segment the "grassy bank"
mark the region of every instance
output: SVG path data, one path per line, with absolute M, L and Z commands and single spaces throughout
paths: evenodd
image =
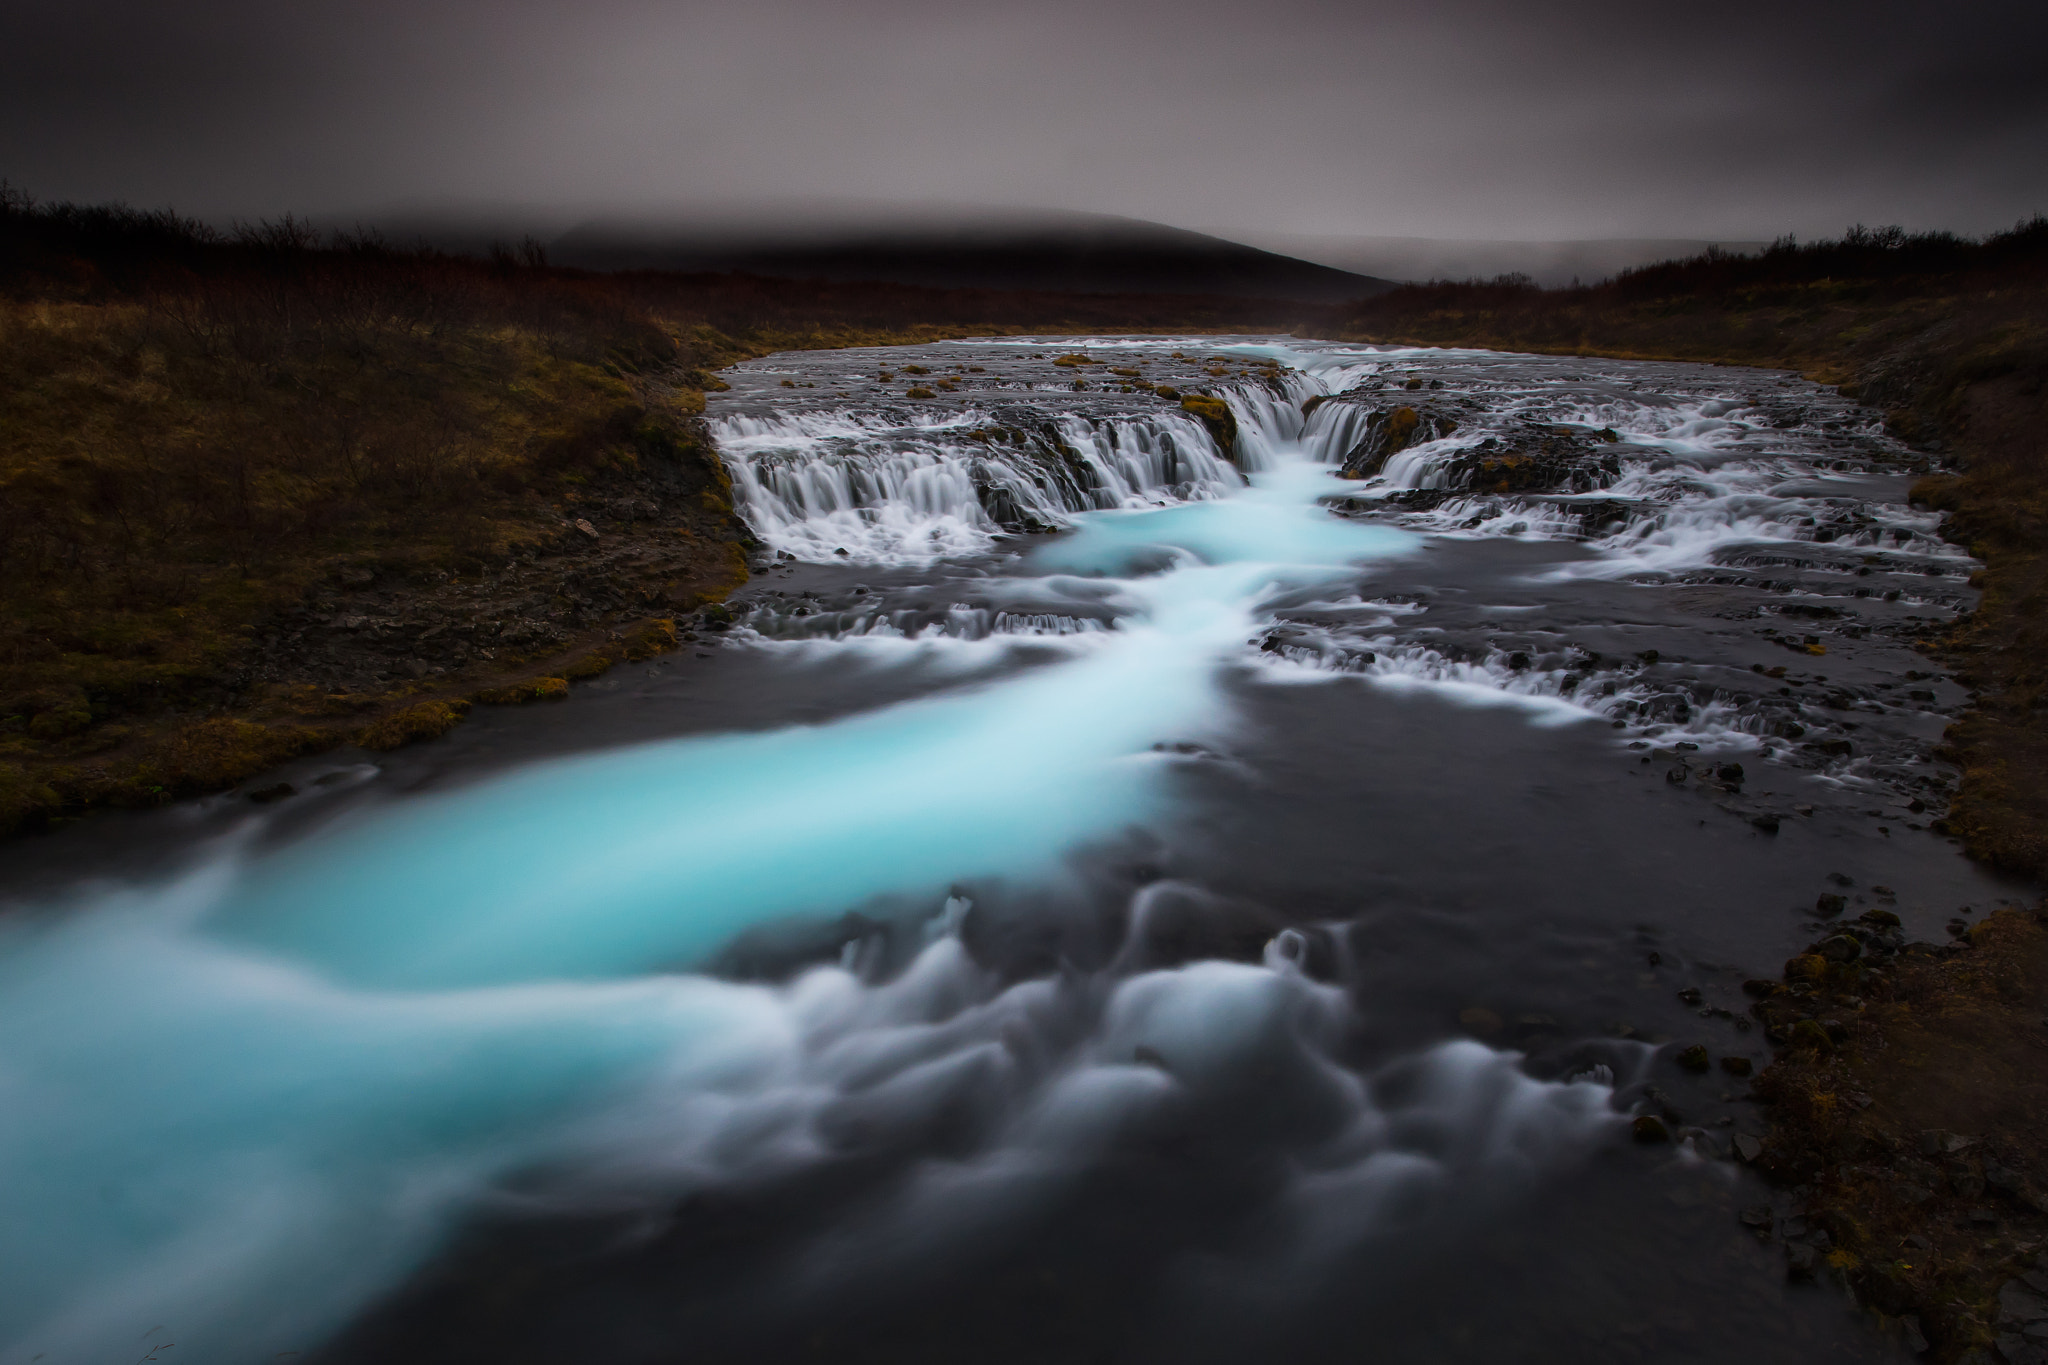
M 1254 300 L 1059 295 L 648 273 L 607 275 L 551 268 L 532 247 L 477 260 L 357 238 L 321 239 L 288 221 L 226 235 L 169 214 L 34 203 L 0 188 L 0 833 L 50 825 L 100 805 L 150 805 L 229 786 L 294 755 L 352 742 L 382 748 L 444 731 L 471 704 L 562 696 L 566 680 L 679 641 L 698 613 L 745 580 L 748 540 L 697 416 L 718 367 L 776 349 L 912 342 L 989 332 L 1286 329 L 1301 310 Z
M 1406 288 L 1346 310 L 1337 329 L 1351 339 L 1781 367 L 1833 384 L 1881 412 L 1892 432 L 1942 457 L 1947 469 L 1914 488 L 1915 500 L 1948 512 L 1948 533 L 1984 562 L 1981 604 L 1926 647 L 1975 692 L 1970 710 L 1947 731 L 1941 755 L 1962 770 L 1960 791 L 1943 825 L 1975 858 L 2024 878 L 2048 879 L 2048 385 L 2048 221 L 2039 219 L 1982 242 L 1880 231 L 1802 246 L 1785 241 L 1758 258 L 1704 257 L 1631 272 L 1602 287 L 1540 292 L 1521 280 Z M 1755 1162 L 1789 1191 L 1780 1217 L 1753 1215 L 1759 1233 L 1784 1239 L 1789 1274 L 1845 1284 L 1909 1346 L 1943 1362 L 2048 1359 L 2024 1329 L 2047 1322 L 2048 1160 L 2048 1091 L 2040 1080 L 2048 1043 L 2048 932 L 2039 913 L 2008 908 L 1941 945 L 1904 943 L 1883 911 L 1842 927 L 1787 964 L 1782 979 L 1748 983 L 1778 1056 L 1756 1084 L 1773 1126 Z

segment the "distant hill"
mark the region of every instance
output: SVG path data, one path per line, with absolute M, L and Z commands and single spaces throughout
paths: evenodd
M 1524 273 L 1544 288 L 1561 288 L 1576 281 L 1592 286 L 1628 269 L 1696 256 L 1712 245 L 1737 254 L 1761 253 L 1770 243 L 1758 241 L 1635 238 L 1545 241 L 1470 240 L 1389 237 L 1316 236 L 1255 231 L 1231 235 L 1271 250 L 1340 269 L 1407 282 L 1442 280 L 1491 279 L 1503 274 Z
M 1394 287 L 1393 283 L 1182 229 L 1108 215 L 937 211 L 835 224 L 812 221 L 732 220 L 708 225 L 674 221 L 615 219 L 586 222 L 547 243 L 554 264 L 606 271 L 653 269 L 693 272 L 735 272 L 780 278 L 877 281 L 933 287 L 1072 292 L 1202 295 L 1277 299 L 1322 305 L 1370 297 Z

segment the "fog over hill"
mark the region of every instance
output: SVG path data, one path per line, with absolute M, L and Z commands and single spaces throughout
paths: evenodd
M 1393 287 L 1392 282 L 1185 229 L 1111 215 L 1002 207 L 805 200 L 761 204 L 693 206 L 660 211 L 571 213 L 558 209 L 474 206 L 315 216 L 321 226 L 370 226 L 397 244 L 424 242 L 452 251 L 481 255 L 497 243 L 540 242 L 554 264 L 606 271 L 651 269 L 934 286 L 1095 293 L 1197 294 L 1333 303 L 1375 295 Z
M 1513 272 L 1528 275 L 1545 288 L 1566 288 L 1576 281 L 1590 286 L 1628 269 L 1697 255 L 1711 246 L 1743 255 L 1764 249 L 1768 242 L 1673 238 L 1625 238 L 1545 241 L 1440 239 L 1419 237 L 1313 235 L 1254 231 L 1218 230 L 1220 235 L 1342 270 L 1404 282 L 1486 279 Z
M 1205 294 L 1331 303 L 1383 293 L 1391 282 L 1179 228 L 1120 217 L 1072 212 L 923 209 L 852 219 L 750 215 L 685 221 L 604 217 L 580 224 L 548 244 L 550 258 L 559 264 L 606 270 L 637 269 L 738 272 L 781 277 L 882 281 L 925 286 L 1047 290 L 1071 292 Z

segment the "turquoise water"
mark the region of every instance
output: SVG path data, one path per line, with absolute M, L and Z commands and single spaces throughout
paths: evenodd
M 1038 569 L 1082 576 L 1128 575 L 1140 557 L 1161 571 L 1114 581 L 1117 627 L 1053 665 L 832 723 L 651 743 L 540 763 L 448 794 L 389 801 L 280 848 L 229 839 L 174 884 L 99 893 L 50 915 L 18 914 L 0 938 L 0 1218 L 0 1315 L 8 1343 L 0 1359 L 109 1359 L 158 1327 L 184 1360 L 238 1361 L 305 1349 L 416 1267 L 496 1180 L 589 1150 L 595 1118 L 665 1101 L 610 1142 L 688 1148 L 701 1181 L 746 1162 L 747 1134 L 792 1136 L 811 1036 L 792 990 L 730 984 L 691 971 L 751 926 L 837 915 L 884 895 L 924 897 L 936 911 L 959 878 L 1057 879 L 1068 853 L 1169 815 L 1160 746 L 1209 738 L 1232 723 L 1218 689 L 1218 664 L 1258 629 L 1268 599 L 1415 549 L 1405 533 L 1343 522 L 1315 504 L 1331 475 L 1284 450 L 1235 497 L 1160 510 L 1097 513 L 1037 555 Z M 1226 1016 L 1161 1014 L 1166 1034 L 1209 1034 L 1285 989 L 1265 968 L 1227 968 L 1266 981 Z M 1082 1112 L 1157 1088 L 1156 1072 L 1132 1073 Z
M 1832 392 L 1766 373 L 1268 340 L 1010 338 L 917 348 L 954 385 L 913 404 L 877 380 L 874 352 L 806 352 L 737 366 L 710 417 L 764 551 L 722 642 L 582 685 L 569 705 L 481 715 L 442 742 L 330 772 L 278 807 L 227 797 L 47 840 L 70 888 L 0 917 L 0 1364 L 294 1359 L 621 1365 L 664 1359 L 1152 1360 L 1437 1361 L 1454 1337 L 1476 1358 L 1591 1360 L 1867 1361 L 1886 1349 L 1795 1289 L 1734 1214 L 1766 1195 L 1721 1153 L 1759 1117 L 1718 1070 L 1697 1077 L 1671 1060 L 1687 1041 L 1762 1062 L 1739 987 L 1814 936 L 1800 913 L 1842 868 L 1922 935 L 1995 889 L 1926 828 L 1947 787 L 1928 754 L 1960 693 L 1909 647 L 1965 598 L 1970 565 L 1905 498 L 1907 457 Z M 1332 474 L 1392 404 L 1429 406 L 1458 425 L 1356 482 Z M 1526 446 L 1534 434 L 1575 448 L 1568 489 L 1490 492 L 1471 457 Z M 1226 453 L 1158 385 L 1223 393 L 1242 433 Z M 1625 1131 L 1639 1107 L 1670 1114 L 1680 1145 L 1639 1149 Z M 1102 354 L 1078 390 L 1068 348 Z M 1825 660 L 1783 644 L 1819 631 Z

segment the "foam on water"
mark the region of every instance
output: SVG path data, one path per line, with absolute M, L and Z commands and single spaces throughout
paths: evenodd
M 1001 633 L 1089 639 L 1090 647 L 1049 668 L 826 725 L 659 743 L 545 763 L 454 792 L 369 809 L 313 837 L 262 853 L 226 848 L 172 889 L 111 892 L 53 915 L 16 918 L 0 951 L 0 1037 L 6 1038 L 0 1200 L 23 1231 L 0 1244 L 0 1316 L 13 1351 L 107 1352 L 155 1321 L 176 1324 L 187 1355 L 229 1361 L 306 1347 L 429 1253 L 457 1214 L 505 1176 L 547 1162 L 686 1184 L 750 1163 L 803 1159 L 832 1104 L 908 1109 L 1005 1067 L 993 1034 L 1048 988 L 994 989 L 947 938 L 900 980 L 873 987 L 846 974 L 814 974 L 780 992 L 693 976 L 688 970 L 751 925 L 836 914 L 888 893 L 937 897 L 959 877 L 1045 877 L 1067 851 L 1162 813 L 1160 745 L 1208 736 L 1226 723 L 1215 667 L 1253 629 L 1266 596 L 1408 548 L 1404 533 L 1342 522 L 1315 504 L 1325 472 L 1278 470 L 1245 496 L 1160 511 L 1072 513 L 1083 529 L 1044 551 L 1047 564 L 1090 577 L 1126 573 L 1134 554 L 1166 556 L 1167 572 L 1103 583 L 1120 612 L 1113 631 L 1010 615 Z M 1335 999 L 1282 972 L 1222 965 L 1104 984 L 1102 1040 L 1026 1083 L 991 1139 L 994 1165 L 1070 1168 L 1105 1134 L 1269 1035 L 1305 991 L 1326 1014 Z M 1193 1067 L 1185 1082 L 1127 1061 L 1136 1037 Z M 869 648 L 873 632 L 853 631 L 841 648 Z
M 1007 523 L 1048 528 L 1068 525 L 1076 513 L 1218 496 L 1242 485 L 1194 417 L 1172 412 L 1105 421 L 1060 417 L 1024 428 L 1003 423 L 1001 414 L 973 409 L 947 418 L 892 411 L 881 415 L 848 411 L 718 417 L 712 429 L 731 466 L 741 509 L 766 544 L 791 556 L 825 563 L 837 555 L 876 564 L 913 564 L 989 551 Z
M 1760 415 L 1720 397 L 1634 394 L 1612 376 L 1574 386 L 1490 378 L 1494 356 L 1282 342 L 1061 339 L 1078 352 L 1193 349 L 1292 366 L 1215 384 L 1237 418 L 1236 448 L 1221 452 L 1192 414 L 1111 394 L 915 408 L 897 400 L 755 399 L 712 416 L 746 516 L 767 545 L 803 561 L 907 567 L 973 554 L 992 569 L 965 601 L 856 596 L 787 611 L 759 599 L 730 637 L 745 650 L 918 667 L 929 695 L 824 724 L 648 743 L 537 764 L 455 790 L 367 805 L 305 838 L 264 845 L 260 819 L 168 885 L 96 890 L 14 914 L 0 936 L 0 1361 L 116 1358 L 155 1325 L 175 1332 L 179 1358 L 238 1363 L 311 1348 L 430 1259 L 465 1217 L 494 1202 L 567 1209 L 638 1206 L 797 1171 L 865 1143 L 914 1143 L 938 1113 L 973 1116 L 970 1150 L 926 1163 L 762 1292 L 826 1292 L 935 1255 L 965 1256 L 1033 1217 L 1105 1152 L 1176 1129 L 1289 1115 L 1292 1148 L 1269 1264 L 1300 1280 L 1355 1242 L 1487 1201 L 1614 1132 L 1613 1085 L 1648 1049 L 1604 1044 L 1602 1072 L 1562 1083 L 1530 1079 L 1515 1054 L 1455 1041 L 1358 1071 L 1342 1044 L 1360 1018 L 1355 993 L 1304 974 L 1305 939 L 1283 930 L 1260 962 L 1148 963 L 1135 945 L 1103 969 L 1006 981 L 961 942 L 963 880 L 1056 883 L 1076 851 L 1174 817 L 1175 750 L 1231 734 L 1230 679 L 1340 681 L 1519 709 L 1538 724 L 1594 720 L 1720 750 L 1769 749 L 1776 719 L 1722 687 L 1556 646 L 1458 648 L 1418 635 L 1419 603 L 1378 601 L 1362 585 L 1442 537 L 1575 540 L 1581 557 L 1543 570 L 1550 583 L 1678 576 L 1761 546 L 1956 565 L 1926 516 L 1833 488 L 1813 429 L 1777 450 Z M 1616 432 L 1620 452 L 1600 499 L 1620 525 L 1588 536 L 1574 500 L 1448 490 L 1449 463 L 1501 424 L 1529 420 Z M 861 949 L 774 986 L 717 979 L 707 964 L 746 932 L 884 903 L 945 906 L 900 972 L 876 970 Z M 1453 373 L 1485 411 L 1359 483 L 1335 475 L 1364 428 L 1363 401 L 1304 402 L 1387 382 L 1423 362 Z M 1343 515 L 1417 489 L 1458 494 L 1414 513 Z M 1846 786 L 1869 782 L 1860 755 L 1823 775 Z M 1152 911 L 1147 888 L 1128 906 L 1133 946 Z M 1008 559 L 1007 537 L 1059 530 Z

